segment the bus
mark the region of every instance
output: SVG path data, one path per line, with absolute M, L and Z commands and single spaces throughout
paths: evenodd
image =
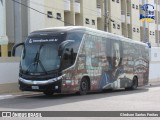
M 121 36 L 90 28 L 81 26 L 70 26 L 66 27 L 61 27 L 47 28 L 30 33 L 28 37 L 25 42 L 17 44 L 13 47 L 12 54 L 14 57 L 17 49 L 20 45 L 22 48 L 21 58 L 20 62 L 19 79 L 20 90 L 25 91 L 36 91 L 42 92 L 46 95 L 51 95 L 55 93 L 78 93 L 82 95 L 87 94 L 88 92 L 105 90 L 110 89 L 117 89 L 121 88 L 130 89 L 135 89 L 139 86 L 143 86 L 148 84 L 149 74 L 149 47 L 144 43 L 140 42 Z

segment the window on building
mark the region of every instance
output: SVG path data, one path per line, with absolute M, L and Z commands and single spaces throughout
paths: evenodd
M 120 25 L 118 23 L 117 28 L 118 29 L 120 29 Z
M 60 20 L 62 19 L 61 14 L 62 13 L 57 13 L 57 19 Z
M 127 13 L 127 16 L 130 16 L 130 13 Z
M 115 0 L 112 0 L 112 2 L 115 2 Z
M 119 0 L 117 0 L 117 3 L 119 3 Z
M 49 18 L 53 18 L 53 16 L 52 11 L 47 11 L 47 17 Z
M 140 6 L 136 5 L 136 9 L 139 9 L 139 7 Z
M 135 6 L 136 5 L 132 4 L 132 8 L 135 8 Z
M 150 31 L 150 35 L 152 35 L 152 31 Z
M 87 17 L 85 20 L 86 25 L 87 24 L 89 24 L 89 19 Z
M 133 28 L 133 32 L 136 32 L 136 30 L 137 29 Z
M 153 32 L 152 35 L 155 35 L 155 32 Z
M 115 23 L 113 23 L 113 27 L 115 30 L 116 26 Z
M 95 25 L 95 20 L 92 20 L 92 25 Z
M 97 4 L 97 8 L 101 8 L 101 5 L 99 4 Z
M 137 29 L 137 33 L 139 33 L 140 32 L 138 27 Z

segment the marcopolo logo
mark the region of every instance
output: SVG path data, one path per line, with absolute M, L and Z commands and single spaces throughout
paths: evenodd
M 154 22 L 155 18 L 154 11 L 154 6 L 150 4 L 145 4 L 142 6 L 142 11 L 144 12 L 140 14 L 140 19 L 143 23 L 145 21 L 148 22 Z

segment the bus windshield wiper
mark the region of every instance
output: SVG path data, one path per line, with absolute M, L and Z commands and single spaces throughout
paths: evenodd
M 29 72 L 29 68 L 30 69 L 32 65 L 36 65 L 36 69 L 37 71 L 38 64 L 39 64 L 43 71 L 47 74 L 48 74 L 45 68 L 44 67 L 44 66 L 39 58 L 40 57 L 40 53 L 41 49 L 43 46 L 43 44 L 41 44 L 38 51 L 37 52 L 33 62 L 28 68 L 26 72 Z

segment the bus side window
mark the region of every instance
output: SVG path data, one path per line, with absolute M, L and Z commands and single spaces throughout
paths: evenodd
M 107 69 L 110 70 L 112 69 L 112 64 L 111 51 L 111 39 L 107 38 L 105 38 L 106 44 L 106 54 L 108 67 Z
M 74 63 L 76 59 L 77 55 L 80 45 L 83 35 L 83 33 L 71 32 L 70 31 L 67 35 L 66 41 L 68 41 L 68 42 L 65 46 L 63 52 L 62 65 L 62 69 L 66 69 L 68 67 L 72 66 Z

